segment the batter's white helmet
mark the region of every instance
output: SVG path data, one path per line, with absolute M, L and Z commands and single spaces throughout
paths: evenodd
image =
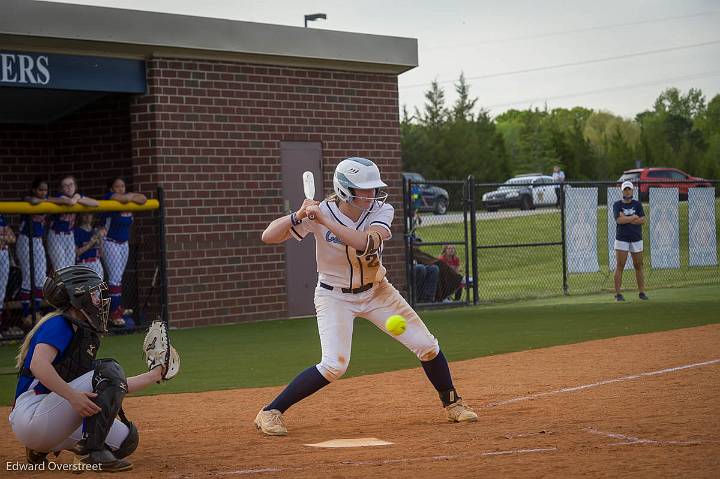
M 339 163 L 335 169 L 333 181 L 334 191 L 340 199 L 350 203 L 355 196 L 353 189 L 379 189 L 387 186 L 381 179 L 378 167 L 371 161 L 367 159 L 358 157 L 352 157 L 344 160 Z M 387 193 L 380 194 L 376 193 L 374 200 L 384 202 L 387 197 Z

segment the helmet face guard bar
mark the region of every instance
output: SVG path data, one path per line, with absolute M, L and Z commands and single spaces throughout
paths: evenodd
M 84 315 L 93 329 L 100 334 L 104 334 L 108 332 L 107 325 L 109 317 L 110 299 L 107 285 L 103 282 L 88 289 L 80 295 L 72 305 L 81 310 Z
M 376 202 L 381 206 L 386 202 L 389 195 L 388 192 L 382 191 L 378 189 L 375 190 L 375 197 L 364 197 L 358 196 L 354 194 L 354 190 L 351 188 L 350 190 L 353 194 L 349 195 L 348 199 L 348 203 L 354 206 L 352 202 L 356 199 L 367 200 L 371 200 L 372 202 Z

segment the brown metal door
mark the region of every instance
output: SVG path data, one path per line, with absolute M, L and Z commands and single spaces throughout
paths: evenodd
M 317 277 L 315 255 L 315 240 L 314 235 L 309 235 L 301 243 L 292 238 L 285 242 L 286 254 L 286 261 L 285 265 L 287 292 L 288 310 L 289 317 L 315 315 L 314 300 L 314 290 L 317 283 Z M 322 174 L 322 149 L 320 143 L 300 142 L 281 142 L 282 182 L 284 197 L 284 208 L 286 212 L 295 211 L 300 207 L 304 198 L 302 175 L 304 171 L 311 171 L 315 179 L 315 200 L 322 200 L 324 196 Z

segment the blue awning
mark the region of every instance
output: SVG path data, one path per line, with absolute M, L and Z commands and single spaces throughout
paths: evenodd
M 4 51 L 0 50 L 0 87 L 5 87 L 102 92 L 146 93 L 145 62 L 141 60 L 46 53 Z

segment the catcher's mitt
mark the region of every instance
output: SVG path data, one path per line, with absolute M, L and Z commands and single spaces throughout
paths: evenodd
M 143 343 L 143 352 L 149 371 L 159 366 L 163 367 L 164 373 L 161 379 L 166 380 L 172 379 L 178 374 L 180 367 L 180 361 L 179 356 L 175 348 L 170 345 L 166 323 L 162 321 L 156 320 L 151 325 L 147 333 Z

